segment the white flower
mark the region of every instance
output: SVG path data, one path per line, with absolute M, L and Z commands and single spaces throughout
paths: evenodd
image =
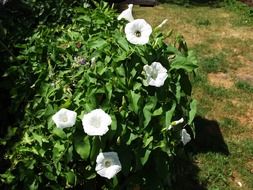
M 172 121 L 168 128 L 169 131 L 172 127 L 173 126 L 175 126 L 184 122 L 184 120 L 182 117 L 181 119 L 174 121 Z
M 84 129 L 84 132 L 91 136 L 101 136 L 105 134 L 109 129 L 108 126 L 112 124 L 111 123 L 112 121 L 110 116 L 101 109 L 96 109 L 84 115 L 82 120 L 82 124 Z
M 162 21 L 162 23 L 157 26 L 157 28 L 161 28 L 167 23 L 168 19 L 166 19 Z
M 56 113 L 52 116 L 52 120 L 53 120 L 57 127 L 58 128 L 64 128 L 71 127 L 75 124 L 76 120 L 77 113 L 73 111 L 63 108 L 61 109 Z
M 186 129 L 182 129 L 181 134 L 181 140 L 185 146 L 188 142 L 190 142 L 191 138 L 191 136 L 187 133 Z
M 3 6 L 4 5 L 9 1 L 7 0 L 0 0 L 0 2 Z
M 99 153 L 99 154 L 96 159 L 96 167 L 95 169 L 98 174 L 103 177 L 110 179 L 116 175 L 120 170 L 121 172 L 121 164 L 119 160 L 118 155 L 116 152 L 107 152 L 103 153 Z
M 125 10 L 116 18 L 119 20 L 124 19 L 130 22 L 134 20 L 133 15 L 132 17 L 132 12 L 133 4 L 129 4 L 128 7 L 129 8 Z
M 92 57 L 90 61 L 91 61 L 91 65 L 95 65 L 96 61 L 96 57 Z
M 150 65 L 152 66 L 146 65 L 145 64 L 144 68 L 143 68 L 145 72 L 147 77 L 147 81 L 148 85 L 153 86 L 159 87 L 163 86 L 165 81 L 168 76 L 166 68 L 165 68 L 158 62 L 154 62 Z
M 143 45 L 147 43 L 148 43 L 150 34 L 152 33 L 152 29 L 150 25 L 143 19 L 137 19 L 131 22 L 126 24 L 125 31 L 126 37 L 129 42 L 133 44 L 136 44 Z

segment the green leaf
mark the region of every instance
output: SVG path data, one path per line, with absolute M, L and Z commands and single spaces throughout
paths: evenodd
M 42 146 L 43 138 L 46 138 L 42 136 L 35 133 L 32 133 L 34 139 L 38 142 L 40 146 Z
M 148 146 L 153 140 L 153 136 L 147 136 L 149 137 L 145 137 L 144 140 L 144 147 L 143 145 L 144 148 Z
M 176 102 L 173 102 L 173 104 L 170 110 L 166 112 L 165 117 L 165 124 L 167 128 L 170 124 L 171 122 L 171 120 L 172 119 L 176 106 Z
M 141 164 L 144 165 L 146 165 L 144 164 L 148 161 L 149 157 L 149 156 L 151 152 L 150 150 L 144 150 L 145 152 L 140 158 Z
M 57 177 L 58 176 L 54 176 L 56 175 L 50 172 L 46 172 L 44 173 L 47 178 L 52 181 L 56 181 Z
M 112 121 L 111 126 L 111 130 L 116 131 L 117 129 L 117 120 L 115 115 L 114 114 L 110 114 Z
M 125 143 L 128 145 L 129 145 L 133 142 L 132 141 L 136 140 L 139 136 L 134 134 L 135 133 L 130 133 L 130 135 L 127 142 Z
M 129 104 L 130 108 L 129 109 L 133 111 L 137 114 L 138 114 L 139 108 L 139 107 L 138 103 L 141 97 L 141 95 L 134 92 L 135 91 L 130 91 L 129 95 L 128 93 L 129 99 Z
M 123 37 L 119 37 L 117 40 L 117 41 L 121 48 L 122 48 L 126 51 L 129 51 L 129 45 L 128 41 L 124 38 Z
M 93 39 L 89 41 L 87 46 L 92 49 L 101 49 L 105 48 L 108 44 L 107 41 L 101 38 L 90 38 Z
M 106 90 L 107 98 L 108 101 L 110 102 L 112 94 L 112 86 L 111 82 L 107 82 L 105 86 Z
M 162 107 L 161 107 L 157 109 L 153 112 L 152 116 L 157 116 L 162 115 L 163 111 Z
M 68 184 L 75 184 L 76 182 L 76 174 L 75 176 L 74 172 L 70 171 L 65 173 L 66 179 Z
M 63 143 L 62 145 L 60 141 L 56 141 L 53 148 L 52 152 L 53 154 L 52 159 L 55 165 L 56 164 L 57 164 L 62 157 L 64 153 L 65 149 L 65 147 Z
M 143 109 L 144 121 L 144 127 L 146 127 L 149 123 L 151 119 L 152 115 L 152 111 L 156 106 L 157 102 L 157 98 L 154 96 L 150 97 L 148 97 L 148 100 L 145 105 Z
M 89 137 L 87 136 L 83 137 L 82 135 L 80 136 L 76 136 L 74 140 L 74 146 L 76 151 L 80 156 L 83 160 L 85 160 L 89 157 L 90 153 L 91 145 L 90 147 Z
M 191 72 L 195 69 L 198 68 L 197 61 L 195 57 L 192 52 L 189 52 L 188 56 L 186 57 L 185 57 L 181 55 L 177 55 L 174 60 L 173 60 L 171 65 L 171 69 L 183 69 L 187 71 L 187 72 Z
M 192 88 L 191 81 L 190 83 L 189 76 L 187 74 L 183 73 L 179 74 L 181 75 L 180 82 L 182 90 L 189 96 L 191 96 Z
M 57 136 L 61 138 L 62 139 L 66 139 L 67 135 L 66 134 L 62 129 L 58 128 L 54 128 L 52 133 Z
M 189 120 L 188 122 L 189 126 L 193 121 L 195 117 L 197 110 L 197 101 L 195 100 L 193 100 L 190 104 Z
M 94 137 L 92 143 L 91 151 L 90 156 L 90 160 L 95 161 L 98 154 L 99 154 L 100 150 L 101 143 L 99 139 L 99 137 Z
M 1 179 L 5 181 L 3 182 L 6 182 L 8 184 L 12 183 L 12 181 L 16 178 L 8 169 L 5 173 L 1 174 L 0 173 L 0 177 L 3 178 Z

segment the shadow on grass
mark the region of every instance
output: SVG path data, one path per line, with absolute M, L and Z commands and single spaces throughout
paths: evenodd
M 197 116 L 194 121 L 195 127 L 195 139 L 188 143 L 185 147 L 187 154 L 192 155 L 197 155 L 198 153 L 202 153 L 213 152 L 222 154 L 228 157 L 229 153 L 228 147 L 226 144 L 223 137 L 217 121 L 211 120 L 206 119 L 199 116 Z M 179 154 L 177 160 L 176 159 L 177 165 L 176 171 L 177 175 L 176 181 L 173 184 L 173 190 L 207 190 L 207 184 L 202 183 L 198 178 L 198 173 L 200 170 L 196 163 L 192 160 Z
M 196 153 L 214 152 L 223 154 L 228 156 L 229 154 L 228 146 L 226 144 L 223 137 L 217 121 L 212 120 L 208 120 L 199 116 L 197 116 L 194 121 L 195 127 L 195 138 L 189 146 L 189 148 L 193 153 L 198 154 Z

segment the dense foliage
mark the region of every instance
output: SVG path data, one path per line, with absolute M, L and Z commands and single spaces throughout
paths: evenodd
M 191 86 L 188 73 L 193 72 L 197 67 L 195 58 L 191 51 L 188 52 L 186 45 L 181 37 L 177 38 L 174 43 L 167 44 L 163 41 L 170 36 L 170 33 L 163 35 L 157 26 L 153 31 L 147 44 L 141 45 L 130 44 L 124 32 L 126 21 L 118 21 L 116 13 L 104 3 L 98 3 L 95 9 L 91 9 L 87 3 L 83 6 L 71 9 L 71 17 L 67 24 L 39 25 L 31 36 L 17 46 L 21 53 L 16 59 L 22 64 L 18 66 L 12 66 L 5 72 L 5 76 L 16 76 L 16 85 L 13 89 L 13 95 L 18 103 L 20 91 L 24 91 L 23 95 L 32 97 L 24 106 L 24 119 L 18 123 L 18 127 L 11 129 L 22 131 L 21 137 L 8 151 L 4 158 L 10 162 L 10 167 L 0 175 L 5 187 L 9 189 L 39 189 L 43 188 L 56 189 L 76 188 L 95 189 L 105 189 L 132 188 L 137 185 L 147 189 L 166 189 L 171 185 L 174 175 L 172 170 L 175 156 L 183 151 L 185 142 L 182 138 L 188 135 L 185 129 L 186 125 L 191 126 L 196 112 L 196 101 L 191 99 Z M 101 109 L 110 116 L 111 122 L 108 132 L 100 136 L 89 135 L 83 128 L 85 115 L 96 109 Z M 101 152 L 117 152 L 122 168 L 120 172 L 110 180 L 103 178 L 96 173 L 96 163 Z M 147 75 L 144 71 L 144 67 L 154 62 L 160 62 L 168 74 L 164 83 L 157 86 L 149 86 L 147 79 Z M 62 107 L 77 112 L 77 119 L 74 125 L 68 128 L 57 128 L 52 118 Z M 7 138 L 0 143 L 9 143 Z M 181 118 L 181 122 L 172 122 Z

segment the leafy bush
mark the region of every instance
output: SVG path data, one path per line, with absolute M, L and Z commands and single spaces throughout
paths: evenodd
M 136 22 L 142 22 L 150 32 L 149 26 L 142 19 L 128 23 L 123 20 L 118 21 L 115 12 L 104 3 L 96 4 L 96 9 L 90 9 L 88 5 L 74 9 L 71 23 L 67 25 L 60 24 L 49 27 L 45 25 L 40 25 L 31 37 L 27 38 L 26 42 L 18 45 L 22 53 L 16 58 L 24 64 L 11 67 L 5 74 L 17 73 L 17 88 L 29 93 L 33 97 L 25 106 L 25 117 L 18 125 L 22 132 L 22 138 L 11 148 L 5 156 L 6 160 L 10 160 L 10 166 L 1 176 L 1 180 L 7 189 L 39 189 L 43 188 L 54 189 L 82 188 L 89 189 L 125 189 L 140 186 L 146 189 L 165 189 L 169 187 L 175 177 L 173 171 L 175 156 L 183 153 L 184 145 L 191 139 L 184 126 L 191 126 L 196 110 L 196 101 L 191 100 L 191 85 L 188 74 L 197 68 L 196 61 L 192 52 L 188 51 L 185 43 L 182 38 L 178 38 L 173 45 L 164 43 L 165 39 L 171 35 L 163 35 L 156 26 L 149 39 L 149 32 L 136 31 L 132 34 L 142 38 L 147 34 L 148 42 L 141 45 L 135 44 L 129 37 L 129 33 L 125 34 L 124 29 Z M 115 165 L 117 169 L 104 175 L 99 164 L 107 169 Z M 86 129 L 93 125 L 96 134 Z M 111 180 L 105 179 L 115 177 Z
M 17 89 L 16 82 L 16 78 L 23 74 L 21 68 L 20 70 L 14 69 L 12 74 L 4 74 L 9 67 L 15 65 L 19 68 L 21 62 L 15 58 L 19 54 L 19 50 L 15 45 L 23 42 L 26 37 L 32 35 L 34 29 L 40 24 L 46 23 L 48 26 L 61 23 L 68 24 L 68 19 L 71 15 L 73 11 L 72 8 L 77 5 L 81 5 L 87 0 L 76 0 L 72 1 L 66 0 L 50 0 L 46 1 L 42 0 L 5 0 L 0 2 L 0 55 L 1 59 L 0 78 L 0 112 L 3 114 L 0 120 L 0 125 L 3 126 L 12 125 L 19 119 L 23 117 L 23 107 L 30 98 L 30 90 L 23 90 L 23 87 Z M 0 138 L 4 137 L 8 127 L 1 127 L 0 132 Z M 0 147 L 1 151 L 5 148 Z

